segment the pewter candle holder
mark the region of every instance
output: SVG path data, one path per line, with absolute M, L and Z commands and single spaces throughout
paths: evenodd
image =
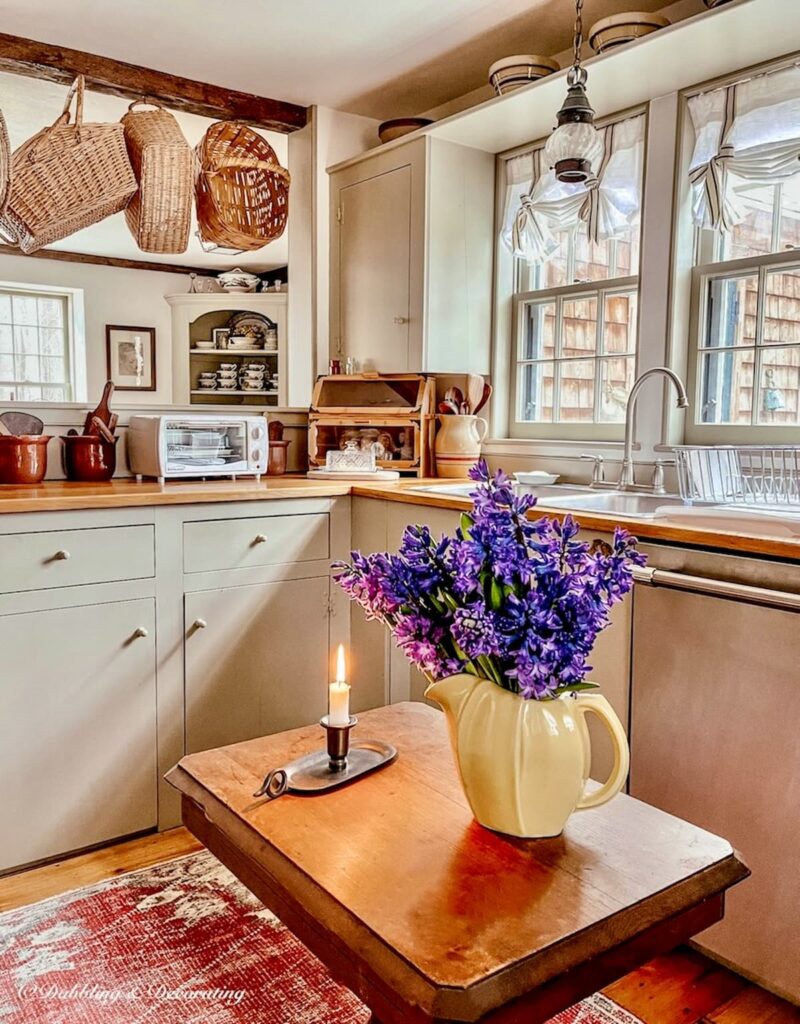
M 340 772 L 346 770 L 350 744 L 350 731 L 356 725 L 358 720 L 356 716 L 350 716 L 348 724 L 342 726 L 330 724 L 330 715 L 325 715 L 320 720 L 321 726 L 326 730 L 328 761 L 328 767 L 331 772 Z
M 287 792 L 309 795 L 323 793 L 392 763 L 397 756 L 396 748 L 383 740 L 364 739 L 351 744 L 350 733 L 358 721 L 357 717 L 351 716 L 348 723 L 342 726 L 331 726 L 327 715 L 320 720 L 320 725 L 326 730 L 326 749 L 314 751 L 267 773 L 261 786 L 253 795 L 273 800 Z

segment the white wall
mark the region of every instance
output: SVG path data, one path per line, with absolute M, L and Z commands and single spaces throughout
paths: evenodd
M 157 392 L 125 392 L 125 404 L 171 404 L 172 397 L 171 311 L 163 296 L 188 291 L 189 279 L 187 275 L 111 267 L 5 254 L 0 254 L 0 282 L 83 289 L 84 305 L 88 400 L 96 403 L 106 379 L 105 329 L 106 324 L 156 328 Z

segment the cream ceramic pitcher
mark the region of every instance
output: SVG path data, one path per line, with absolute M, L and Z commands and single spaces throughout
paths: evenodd
M 480 457 L 481 444 L 488 431 L 488 422 L 481 417 L 470 415 L 437 415 L 439 427 L 435 440 L 436 469 L 438 477 L 453 478 L 467 478 L 470 470 Z
M 521 838 L 553 837 L 561 833 L 571 812 L 600 806 L 618 793 L 624 785 L 629 770 L 629 749 L 623 727 L 605 697 L 593 694 L 566 695 L 548 700 L 527 700 L 486 680 L 465 673 L 431 683 L 424 694 L 444 708 L 452 747 L 466 797 L 477 821 L 487 828 Z M 585 717 L 589 712 L 598 716 L 607 727 L 614 746 L 614 767 L 608 780 L 594 792 L 586 792 L 591 748 Z

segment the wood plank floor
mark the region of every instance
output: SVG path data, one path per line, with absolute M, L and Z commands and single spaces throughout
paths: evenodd
M 800 1010 L 757 987 L 693 950 L 682 949 L 656 959 L 607 988 L 606 994 L 648 1024 L 800 1024 Z M 177 828 L 72 857 L 43 866 L 0 878 L 0 911 L 21 906 L 201 849 L 201 845 L 185 829 Z

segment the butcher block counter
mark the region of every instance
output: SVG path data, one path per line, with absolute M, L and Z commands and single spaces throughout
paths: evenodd
M 253 480 L 176 481 L 162 484 L 124 479 L 98 484 L 55 481 L 33 487 L 0 485 L 0 515 L 16 513 L 190 505 L 218 503 L 352 496 L 446 509 L 468 509 L 471 503 L 465 497 L 433 494 L 420 489 L 421 485 L 440 484 L 438 480 L 403 480 L 395 482 L 361 483 L 315 480 L 289 475 L 283 477 Z M 585 529 L 608 533 L 617 525 L 623 525 L 643 539 L 717 550 L 800 561 L 800 539 L 761 534 L 754 530 L 720 530 L 644 518 L 616 517 L 581 510 L 572 514 Z M 564 511 L 549 509 L 543 499 L 536 508 L 542 512 L 563 519 Z

